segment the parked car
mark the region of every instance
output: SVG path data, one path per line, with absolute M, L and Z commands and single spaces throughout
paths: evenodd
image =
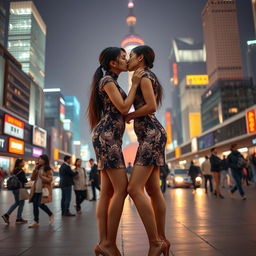
M 172 188 L 181 187 L 190 187 L 193 185 L 191 177 L 189 175 L 189 170 L 187 169 L 172 169 L 170 173 L 167 178 L 167 183 L 168 187 L 174 187 Z M 199 175 L 196 179 L 197 188 L 198 187 L 200 187 L 202 183 L 202 179 Z

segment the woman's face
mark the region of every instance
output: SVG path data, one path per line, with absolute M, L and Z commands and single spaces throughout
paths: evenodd
M 82 161 L 80 160 L 78 160 L 76 164 L 78 167 L 81 167 Z
M 45 161 L 41 158 L 39 158 L 38 161 L 39 165 L 44 165 L 45 163 Z
M 134 70 L 138 69 L 140 63 L 140 59 L 139 56 L 136 55 L 136 52 L 135 54 L 132 50 L 130 53 L 128 64 L 128 71 L 136 71 Z
M 122 51 L 121 52 L 121 53 L 118 58 L 117 61 L 118 66 L 116 67 L 118 68 L 120 72 L 124 72 L 127 71 L 127 64 L 126 53 Z
M 20 164 L 20 168 L 24 168 L 25 164 L 25 162 L 23 160 Z

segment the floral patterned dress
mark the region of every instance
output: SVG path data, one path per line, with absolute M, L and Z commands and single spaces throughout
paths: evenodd
M 154 114 L 135 118 L 134 123 L 134 130 L 137 136 L 139 144 L 135 160 L 134 165 L 151 166 L 151 165 L 156 166 L 163 166 L 165 163 L 165 147 L 167 139 L 166 136 L 166 131 L 157 119 Z M 146 77 L 151 80 L 155 96 L 157 96 L 157 90 L 159 85 L 157 81 L 156 76 L 149 69 L 145 69 L 146 74 L 142 77 Z M 136 110 L 145 105 L 145 101 L 140 87 L 138 87 L 134 103 L 134 106 Z
M 117 77 L 114 73 L 106 72 L 106 75 L 100 80 L 99 85 L 99 94 L 101 99 L 103 103 L 103 117 L 93 131 L 93 135 L 92 139 L 97 161 L 99 170 L 105 170 L 117 168 L 125 168 L 125 163 L 122 151 L 122 139 L 125 129 L 125 120 L 123 116 L 110 100 L 107 94 L 103 89 L 104 85 L 112 81 L 116 86 L 124 99 L 128 96 L 126 94 L 122 89 L 117 82 Z

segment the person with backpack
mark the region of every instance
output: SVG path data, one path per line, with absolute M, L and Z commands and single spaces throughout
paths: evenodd
M 228 157 L 228 163 L 232 173 L 233 179 L 234 177 L 235 184 L 231 190 L 231 196 L 237 190 L 239 190 L 239 192 L 243 200 L 247 199 L 246 198 L 245 193 L 242 186 L 243 168 L 245 167 L 246 163 L 245 159 L 244 158 L 241 153 L 237 150 L 237 144 L 232 144 L 230 149 L 231 151 L 231 152 Z
M 9 219 L 12 212 L 18 207 L 16 222 L 16 224 L 24 224 L 28 222 L 22 218 L 23 208 L 24 208 L 25 200 L 20 200 L 20 188 L 25 188 L 25 184 L 28 182 L 26 177 L 25 172 L 23 169 L 25 165 L 25 163 L 23 159 L 16 159 L 14 168 L 12 172 L 12 176 L 9 178 L 9 182 L 7 183 L 8 189 L 12 190 L 14 196 L 15 202 L 9 209 L 2 217 L 5 222 L 5 223 L 9 224 L 10 223 Z
M 77 213 L 81 213 L 81 204 L 87 197 L 87 181 L 86 170 L 80 166 L 82 165 L 82 160 L 78 158 L 77 158 L 75 162 L 75 166 L 74 171 L 75 171 L 79 174 L 73 177 L 74 185 L 74 189 L 76 197 L 76 209 Z

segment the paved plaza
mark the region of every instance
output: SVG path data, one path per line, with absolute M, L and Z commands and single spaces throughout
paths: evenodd
M 195 194 L 192 189 L 168 189 L 165 195 L 168 210 L 167 213 L 167 234 L 172 243 L 171 251 L 171 255 L 182 256 L 201 256 L 199 255 L 210 256 L 224 255 L 233 256 L 256 256 L 256 188 L 251 186 L 246 188 L 247 197 L 247 201 L 242 201 L 238 195 L 234 198 L 230 198 L 227 189 L 223 192 L 225 199 L 218 199 L 212 195 L 206 195 L 203 189 L 198 189 Z M 48 206 L 56 213 L 56 220 L 53 225 L 49 225 L 47 216 L 42 212 L 40 212 L 40 227 L 35 229 L 29 229 L 27 225 L 15 225 L 16 211 L 11 217 L 12 223 L 8 226 L 4 224 L 1 219 L 0 226 L 0 256 L 65 256 L 69 255 L 80 256 L 93 256 L 92 249 L 97 242 L 97 227 L 95 213 L 95 209 L 96 203 L 87 201 L 83 204 L 83 213 L 75 217 L 67 218 L 69 217 L 62 218 L 60 212 L 60 189 L 54 189 L 54 202 Z M 123 256 L 145 256 L 148 248 L 147 238 L 142 224 L 131 199 L 127 198 L 125 204 L 124 211 L 120 226 L 118 237 L 118 244 Z M 3 214 L 13 200 L 11 192 L 5 190 L 0 192 L 0 213 Z M 24 218 L 32 221 L 32 205 L 26 202 L 24 210 Z

